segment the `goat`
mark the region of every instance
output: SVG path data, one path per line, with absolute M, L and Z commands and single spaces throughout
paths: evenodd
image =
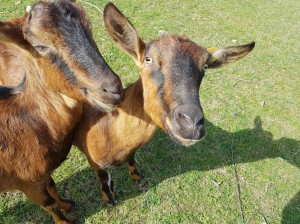
M 163 129 L 175 142 L 185 146 L 193 145 L 205 136 L 204 123 L 204 117 L 199 98 L 199 89 L 206 68 L 216 68 L 226 64 L 234 62 L 248 54 L 255 46 L 254 42 L 245 45 L 206 50 L 187 38 L 174 35 L 170 35 L 154 40 L 147 44 L 141 40 L 132 24 L 128 20 L 112 3 L 107 3 L 104 12 L 104 21 L 107 32 L 115 43 L 124 51 L 132 57 L 139 69 L 140 77 L 135 83 L 125 90 L 125 97 L 123 102 L 117 106 L 116 110 L 107 114 L 97 111 L 87 104 L 83 109 L 83 115 L 75 130 L 74 143 L 85 154 L 92 169 L 96 172 L 101 184 L 102 199 L 106 204 L 115 205 L 115 195 L 113 191 L 113 183 L 105 168 L 116 166 L 128 162 L 129 170 L 133 180 L 141 179 L 141 173 L 137 170 L 134 155 L 137 148 L 149 142 L 155 131 L 159 128 Z
M 74 202 L 60 198 L 56 190 L 55 183 L 50 175 L 65 159 L 72 144 L 72 131 L 82 114 L 82 102 L 88 103 L 93 107 L 105 111 L 110 110 L 123 99 L 123 89 L 119 78 L 110 68 L 101 55 L 92 36 L 91 26 L 84 9 L 72 1 L 66 0 L 53 0 L 49 2 L 39 1 L 24 16 L 0 22 L 0 93 L 0 192 L 11 190 L 19 190 L 25 193 L 30 200 L 41 206 L 53 216 L 55 223 L 69 223 L 73 220 L 68 219 L 62 212 L 67 212 L 71 210 Z

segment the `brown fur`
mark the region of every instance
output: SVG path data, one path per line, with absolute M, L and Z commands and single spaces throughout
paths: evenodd
M 83 115 L 75 130 L 75 143 L 87 157 L 91 167 L 97 173 L 102 185 L 101 194 L 105 203 L 115 205 L 114 196 L 110 197 L 113 190 L 111 180 L 107 180 L 107 174 L 103 169 L 128 162 L 129 169 L 132 179 L 139 180 L 142 176 L 136 169 L 134 154 L 137 148 L 147 143 L 158 128 L 162 128 L 173 138 L 178 138 L 177 141 L 185 143 L 194 144 L 197 139 L 187 139 L 173 136 L 178 135 L 171 125 L 172 119 L 170 112 L 180 105 L 185 105 L 186 102 L 191 102 L 200 107 L 198 91 L 201 83 L 195 76 L 200 76 L 205 65 L 215 67 L 212 59 L 218 62 L 218 66 L 225 60 L 221 57 L 215 58 L 204 48 L 199 46 L 187 38 L 171 35 L 152 41 L 148 44 L 143 43 L 131 24 L 113 4 L 109 2 L 104 11 L 104 20 L 107 31 L 115 43 L 135 60 L 140 72 L 140 79 L 125 91 L 125 99 L 113 112 L 106 114 L 96 111 L 89 106 L 84 106 Z M 225 48 L 218 50 L 223 53 L 227 53 L 228 49 L 233 52 L 250 52 L 255 45 L 249 45 Z M 173 96 L 177 93 L 187 96 L 182 98 L 183 103 Z M 195 67 L 195 71 L 191 72 L 191 67 Z M 179 70 L 183 67 L 187 69 L 185 71 Z M 225 56 L 231 57 L 230 53 Z M 191 78 L 192 82 L 186 81 Z
M 0 84 L 7 86 L 16 86 L 24 79 L 23 89 L 15 87 L 18 91 L 12 92 L 11 96 L 0 99 L 0 192 L 11 190 L 19 190 L 24 192 L 30 200 L 38 204 L 51 213 L 56 223 L 70 223 L 72 220 L 65 217 L 61 211 L 69 212 L 73 206 L 72 202 L 61 198 L 57 193 L 54 182 L 51 177 L 52 172 L 65 160 L 72 144 L 72 130 L 82 115 L 82 103 L 88 100 L 80 93 L 81 85 L 87 83 L 88 75 L 79 65 L 71 68 L 78 80 L 85 80 L 76 85 L 69 82 L 64 73 L 59 67 L 52 63 L 51 56 L 42 56 L 26 39 L 26 24 L 29 14 L 27 13 L 22 17 L 1 22 L 0 27 Z M 59 39 L 59 31 L 52 27 L 54 37 L 44 37 L 49 41 L 53 40 L 61 46 L 65 44 L 63 39 Z M 68 58 L 68 52 L 62 48 L 57 50 L 63 58 Z M 42 29 L 35 28 L 35 33 L 44 35 Z M 67 65 L 75 64 L 70 60 L 65 60 Z M 100 83 L 94 82 L 93 86 L 99 88 Z M 111 74 L 103 74 L 109 78 Z M 45 20 L 50 25 L 52 21 Z M 112 74 L 114 73 L 107 68 Z
M 126 90 L 124 101 L 112 112 L 105 114 L 94 110 L 88 105 L 85 106 L 83 115 L 75 131 L 75 143 L 87 156 L 94 170 L 98 171 L 99 167 L 106 168 L 116 165 L 120 165 L 128 161 L 130 155 L 133 154 L 136 148 L 145 144 L 149 141 L 156 130 L 157 126 L 143 109 L 143 92 L 141 80 L 139 80 Z
M 44 189 L 47 185 L 51 174 L 61 163 L 67 157 L 71 143 L 70 133 L 81 116 L 81 104 L 70 98 L 68 99 L 48 88 L 61 82 L 60 89 L 56 86 L 56 90 L 74 98 L 80 100 L 78 95 L 63 78 L 60 71 L 49 69 L 52 65 L 42 59 L 37 59 L 29 52 L 13 44 L 1 43 L 0 46 L 1 50 L 0 55 L 1 67 L 1 83 L 7 85 L 15 85 L 23 75 L 28 74 L 27 77 L 25 91 L 8 100 L 0 101 L 0 125 L 1 129 L 0 140 L 0 177 L 2 181 L 0 183 L 0 191 L 15 190 L 23 191 L 30 199 L 38 204 L 42 205 L 47 198 L 44 194 Z M 56 222 L 60 222 L 59 216 L 51 212 Z M 49 83 L 47 79 L 47 76 L 54 82 Z M 73 106 L 69 107 L 70 101 L 73 101 Z M 9 57 L 5 56 L 9 53 Z M 40 192 L 36 189 L 41 189 Z

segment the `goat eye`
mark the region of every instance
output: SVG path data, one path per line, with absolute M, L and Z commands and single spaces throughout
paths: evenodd
M 203 67 L 204 70 L 208 69 L 208 65 L 206 63 Z
M 81 94 L 85 95 L 84 96 L 88 95 L 88 89 L 85 87 L 84 87 L 80 89 Z
M 36 49 L 40 51 L 44 51 L 47 50 L 47 47 L 42 45 L 37 45 L 39 46 L 35 46 Z
M 153 62 L 152 58 L 148 57 L 146 57 L 145 60 L 147 64 L 151 64 Z

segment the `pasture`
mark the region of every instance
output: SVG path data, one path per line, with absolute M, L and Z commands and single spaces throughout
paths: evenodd
M 244 1 L 222 0 L 202 1 L 190 0 L 184 1 L 174 0 L 170 1 L 146 0 L 141 1 L 125 0 L 114 0 L 115 4 L 131 21 L 145 42 L 157 37 L 159 29 L 171 33 L 184 34 L 200 45 L 207 47 L 220 47 L 256 41 L 256 46 L 248 56 L 236 63 L 220 69 L 207 71 L 200 90 L 201 103 L 205 114 L 207 135 L 201 142 L 189 148 L 177 147 L 164 132 L 158 131 L 150 143 L 138 150 L 136 158 L 145 177 L 141 182 L 131 182 L 126 165 L 111 170 L 115 184 L 119 202 L 113 209 L 102 204 L 98 183 L 84 156 L 76 148 L 72 149 L 68 158 L 53 175 L 61 195 L 75 201 L 77 206 L 73 214 L 80 223 L 281 223 L 289 224 L 300 223 L 300 63 L 299 22 L 300 2 L 295 0 L 276 1 Z M 93 25 L 94 37 L 103 56 L 114 71 L 121 76 L 124 87 L 138 79 L 138 72 L 132 60 L 115 46 L 105 32 L 101 13 L 107 1 L 86 0 L 79 1 L 88 11 Z M 0 193 L 0 224 L 21 223 L 52 223 L 50 215 L 34 204 L 28 201 L 24 195 L 18 192 Z M 2 0 L 0 7 L 0 20 L 22 15 L 25 11 L 25 7 L 33 2 L 28 0 Z

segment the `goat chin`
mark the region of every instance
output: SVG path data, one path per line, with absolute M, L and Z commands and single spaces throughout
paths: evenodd
M 97 107 L 100 110 L 104 112 L 108 113 L 114 110 L 115 110 L 116 106 L 117 105 L 113 105 L 105 103 L 95 98 L 93 98 L 92 101 L 93 106 Z
M 177 142 L 178 142 L 182 145 L 186 147 L 192 146 L 193 145 L 200 141 L 200 138 L 199 140 L 189 139 L 182 138 L 181 136 L 174 134 L 173 135 L 173 139 L 175 138 Z

